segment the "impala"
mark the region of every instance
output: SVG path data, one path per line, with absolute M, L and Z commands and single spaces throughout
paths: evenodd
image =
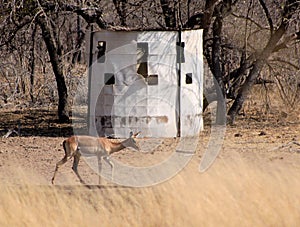
M 112 180 L 113 178 L 113 170 L 114 166 L 112 162 L 109 158 L 111 154 L 119 151 L 125 148 L 132 148 L 136 150 L 140 150 L 139 149 L 134 138 L 141 132 L 134 134 L 131 132 L 129 138 L 123 141 L 119 142 L 114 142 L 107 138 L 103 137 L 81 136 L 72 136 L 63 141 L 63 146 L 65 153 L 64 157 L 58 162 L 57 162 L 53 177 L 52 178 L 52 184 L 54 184 L 55 177 L 59 167 L 66 163 L 70 158 L 74 157 L 73 165 L 72 168 L 82 184 L 85 183 L 79 174 L 77 169 L 80 158 L 82 154 L 93 155 L 97 156 L 98 162 L 99 174 L 101 173 L 102 163 L 102 159 L 110 165 L 112 173 Z M 100 182 L 100 175 L 99 177 L 99 184 Z

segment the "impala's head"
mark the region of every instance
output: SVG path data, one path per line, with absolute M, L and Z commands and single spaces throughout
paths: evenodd
M 138 132 L 134 134 L 132 133 L 134 132 L 130 132 L 130 137 L 121 143 L 126 147 L 130 148 L 134 148 L 132 149 L 139 151 L 140 149 L 137 144 L 135 140 L 135 138 L 141 133 L 139 132 Z

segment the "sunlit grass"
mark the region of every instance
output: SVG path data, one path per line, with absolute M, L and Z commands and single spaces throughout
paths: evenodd
M 0 226 L 296 226 L 300 224 L 300 187 L 299 172 L 286 166 L 282 168 L 271 163 L 266 167 L 267 171 L 237 158 L 232 158 L 225 161 L 220 159 L 205 173 L 198 173 L 198 160 L 194 160 L 178 175 L 167 182 L 156 186 L 144 188 L 127 188 L 107 185 L 102 187 L 66 186 L 31 185 L 26 183 L 26 174 L 22 173 L 25 180 L 18 185 L 12 184 L 0 185 Z

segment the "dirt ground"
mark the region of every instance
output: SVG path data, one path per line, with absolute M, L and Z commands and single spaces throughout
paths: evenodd
M 25 176 L 32 184 L 50 184 L 56 163 L 63 157 L 64 153 L 62 146 L 62 141 L 67 137 L 73 134 L 72 123 L 68 124 L 58 124 L 56 121 L 56 111 L 45 108 L 36 108 L 32 109 L 18 109 L 8 110 L 2 109 L 0 112 L 0 137 L 0 182 L 19 184 Z M 270 165 L 292 168 L 296 170 L 300 170 L 300 117 L 298 112 L 296 111 L 289 115 L 279 111 L 274 114 L 263 114 L 253 108 L 244 116 L 239 116 L 234 126 L 227 126 L 222 148 L 214 164 L 222 162 L 229 166 L 233 157 L 243 160 L 267 171 Z M 172 138 L 159 141 L 153 145 L 153 149 L 144 150 L 144 152 L 136 152 L 126 149 L 112 156 L 113 160 L 134 166 L 149 166 L 160 163 L 167 159 L 175 149 L 178 139 Z M 211 136 L 209 123 L 209 115 L 205 114 L 205 130 L 199 135 L 197 149 L 193 157 L 199 164 L 207 147 L 208 142 Z M 72 184 L 80 184 L 71 167 L 73 161 L 69 161 L 65 166 L 61 167 L 56 179 L 56 183 L 65 185 Z M 98 184 L 98 175 L 81 159 L 79 166 L 79 171 L 88 184 Z M 20 136 L 13 132 L 8 138 L 3 138 L 9 129 L 15 129 L 16 132 L 20 132 Z M 75 126 L 80 128 L 83 133 L 86 129 L 82 123 Z M 22 176 L 16 175 L 16 168 L 25 174 Z M 139 140 L 142 151 L 145 140 Z M 147 141 L 148 145 L 152 141 Z M 80 122 L 84 122 L 83 118 Z

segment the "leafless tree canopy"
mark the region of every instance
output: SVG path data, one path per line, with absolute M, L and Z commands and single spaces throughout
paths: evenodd
M 265 85 L 269 83 L 276 84 L 280 89 L 281 98 L 286 100 L 286 105 L 293 107 L 299 101 L 300 77 L 299 69 L 300 11 L 300 0 L 249 0 L 245 1 L 233 0 L 208 0 L 204 1 L 188 0 L 148 0 L 138 1 L 128 0 L 94 1 L 77 0 L 69 1 L 58 0 L 54 1 L 24 0 L 18 0 L 12 1 L 0 0 L 0 35 L 1 63 L 0 70 L 1 88 L 0 93 L 1 105 L 13 102 L 22 105 L 27 102 L 33 105 L 38 105 L 58 102 L 58 118 L 63 122 L 69 119 L 70 94 L 79 77 L 83 75 L 85 66 L 85 35 L 91 24 L 100 29 L 128 28 L 141 29 L 179 29 L 204 28 L 204 53 L 206 61 L 215 79 L 215 85 L 219 87 L 217 96 L 233 100 L 227 111 L 225 103 L 218 102 L 218 112 L 222 115 L 225 109 L 233 122 L 248 96 L 253 85 L 259 83 Z

